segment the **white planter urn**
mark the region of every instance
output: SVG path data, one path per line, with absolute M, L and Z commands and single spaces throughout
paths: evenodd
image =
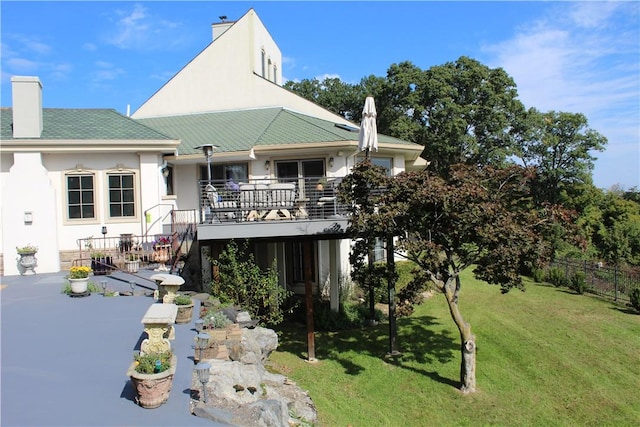
M 70 278 L 68 279 L 70 283 L 71 288 L 71 292 L 75 294 L 81 294 L 87 292 L 88 288 L 88 283 L 89 279 L 88 277 L 86 278 L 72 279 Z
M 37 260 L 35 256 L 35 252 L 29 252 L 27 253 L 19 253 L 20 257 L 19 264 L 23 267 L 24 271 L 21 272 L 21 275 L 32 275 L 36 274 L 34 269 L 37 265 Z

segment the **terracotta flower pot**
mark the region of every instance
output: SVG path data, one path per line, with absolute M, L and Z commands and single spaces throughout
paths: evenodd
M 193 315 L 193 311 L 194 305 L 193 303 L 188 305 L 177 305 L 178 310 L 177 315 L 175 321 L 176 324 L 183 324 L 191 322 Z
M 131 363 L 126 375 L 129 376 L 136 392 L 136 401 L 138 405 L 144 408 L 151 409 L 159 407 L 168 400 L 172 386 L 177 364 L 177 356 L 174 354 L 171 359 L 170 368 L 163 372 L 155 374 L 144 374 L 136 372 L 136 362 Z

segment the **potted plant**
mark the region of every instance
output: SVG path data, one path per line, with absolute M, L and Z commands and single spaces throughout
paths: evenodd
M 16 247 L 18 255 L 20 256 L 19 263 L 24 269 L 21 273 L 21 275 L 34 275 L 35 271 L 34 269 L 37 264 L 37 260 L 35 256 L 38 250 L 36 246 L 30 244 L 20 247 Z
M 211 341 L 216 342 L 222 341 L 226 340 L 227 334 L 225 328 L 232 323 L 230 319 L 221 311 L 216 311 L 205 314 L 203 327 L 204 325 L 205 332 L 209 334 Z
M 190 323 L 192 319 L 194 305 L 193 301 L 189 296 L 185 295 L 177 295 L 174 300 L 174 304 L 176 304 L 178 309 L 177 315 L 175 321 L 176 324 Z
M 163 236 L 157 240 L 153 242 L 154 256 L 154 261 L 159 263 L 161 265 L 155 271 L 166 271 L 170 270 L 164 264 L 169 261 L 171 254 L 171 243 L 169 238 Z
M 126 256 L 125 263 L 127 273 L 128 272 L 134 273 L 138 272 L 138 271 L 140 267 L 140 260 L 137 254 L 133 253 L 128 253 Z
M 72 266 L 69 271 L 68 279 L 70 283 L 72 293 L 79 294 L 86 293 L 88 288 L 88 279 L 89 275 L 92 271 L 90 267 L 86 266 Z
M 177 357 L 169 351 L 160 353 L 139 354 L 134 357 L 134 359 L 127 372 L 127 376 L 129 376 L 136 392 L 136 400 L 137 404 L 144 408 L 150 409 L 159 407 L 168 400 L 177 366 Z
M 102 252 L 94 252 L 91 256 L 91 267 L 95 275 L 106 275 L 110 273 L 111 257 L 107 256 Z

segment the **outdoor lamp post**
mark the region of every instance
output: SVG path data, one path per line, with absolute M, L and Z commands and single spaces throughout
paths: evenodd
M 107 281 L 105 280 L 101 280 L 101 286 L 103 290 L 103 297 L 106 296 Z
M 132 295 L 134 295 L 135 286 L 136 286 L 135 282 L 133 281 L 129 281 L 129 285 L 131 289 Z
M 202 385 L 203 393 L 203 403 L 207 403 L 206 390 L 206 385 L 209 381 L 211 364 L 207 363 L 198 363 L 195 368 L 199 381 Z
M 106 249 L 106 241 L 107 227 L 103 225 L 101 228 L 101 233 L 103 236 L 103 249 L 107 250 Z
M 196 331 L 198 334 L 201 333 L 204 327 L 204 321 L 203 319 L 199 319 L 194 322 Z
M 209 341 L 209 335 L 205 333 L 198 333 L 196 337 L 196 348 L 199 349 L 199 361 L 203 360 L 202 359 L 202 354 L 204 349 L 208 347 Z
M 211 181 L 211 164 L 213 156 L 213 152 L 215 148 L 219 148 L 218 147 L 212 144 L 206 144 L 196 147 L 202 149 L 207 161 L 207 179 L 209 184 Z

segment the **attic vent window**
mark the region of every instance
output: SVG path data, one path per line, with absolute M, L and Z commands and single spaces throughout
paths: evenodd
M 348 125 L 339 123 L 335 123 L 335 126 L 344 130 L 346 130 L 352 132 L 359 132 L 359 129 Z

